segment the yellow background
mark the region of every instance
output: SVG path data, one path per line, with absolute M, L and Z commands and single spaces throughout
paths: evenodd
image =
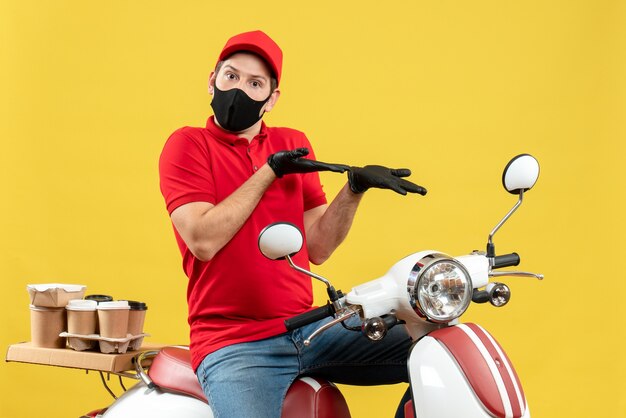
M 345 290 L 383 274 L 396 260 L 413 251 L 432 248 L 458 255 L 483 248 L 489 231 L 516 200 L 501 189 L 500 172 L 510 157 L 523 152 L 533 153 L 541 163 L 541 177 L 521 209 L 495 238 L 499 252 L 519 251 L 524 269 L 545 273 L 546 280 L 508 279 L 514 297 L 508 307 L 472 306 L 464 319 L 482 324 L 501 342 L 516 366 L 535 417 L 623 417 L 626 413 L 623 308 L 626 278 L 624 272 L 624 158 L 626 130 L 626 3 L 618 0 L 439 1 L 269 2 L 44 1 L 2 0 L 0 7 L 0 274 L 2 282 L 0 347 L 29 339 L 28 283 L 65 282 L 86 284 L 89 292 L 147 301 L 149 310 L 146 326 L 153 342 L 187 343 L 185 279 L 158 185 L 157 160 L 166 137 L 181 125 L 202 126 L 210 112 L 207 79 L 219 51 L 231 33 L 261 28 L 278 41 L 285 53 L 281 100 L 266 120 L 270 125 L 295 127 L 308 133 L 321 160 L 355 164 L 374 163 L 412 168 L 414 181 L 430 189 L 427 197 L 404 197 L 376 190 L 367 193 L 348 240 L 319 271 Z M 3 362 L 0 366 L 0 417 L 73 417 L 111 402 L 95 374 L 74 370 Z M 390 417 L 403 387 L 344 389 L 354 417 Z M 332 197 L 345 181 L 344 175 L 323 175 L 327 193 Z

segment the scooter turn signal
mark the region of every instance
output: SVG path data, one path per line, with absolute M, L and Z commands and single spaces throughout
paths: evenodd
M 502 283 L 495 283 L 495 282 L 487 285 L 486 289 L 489 294 L 489 301 L 492 305 L 496 307 L 500 307 L 506 305 L 509 301 L 511 297 L 511 293 L 510 288 L 506 285 Z

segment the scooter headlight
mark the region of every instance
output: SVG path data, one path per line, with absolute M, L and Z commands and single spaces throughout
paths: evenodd
M 443 254 L 431 254 L 418 262 L 414 267 L 409 278 L 408 287 L 411 304 L 419 315 L 427 317 L 430 321 L 438 323 L 447 323 L 461 316 L 469 306 L 473 288 L 470 275 L 461 263 Z

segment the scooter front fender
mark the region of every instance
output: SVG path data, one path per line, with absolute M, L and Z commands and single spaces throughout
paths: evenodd
M 142 381 L 128 390 L 111 405 L 102 416 L 104 418 L 123 418 L 136 417 L 169 418 L 173 417 L 180 418 L 213 418 L 213 414 L 208 404 L 195 398 L 185 395 L 162 391 L 159 387 L 150 391 Z
M 486 418 L 490 417 L 509 418 L 530 418 L 530 413 L 522 388 L 516 373 L 504 351 L 491 335 L 478 325 L 472 324 L 461 324 L 437 330 L 432 332 L 415 343 L 411 350 L 408 367 L 413 394 L 413 400 L 417 418 L 435 417 L 442 418 Z

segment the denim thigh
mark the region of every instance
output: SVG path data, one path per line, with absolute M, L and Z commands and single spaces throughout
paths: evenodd
M 275 337 L 258 341 L 237 344 L 222 348 L 206 356 L 197 370 L 197 376 L 212 408 L 215 418 L 280 418 L 282 403 L 287 390 L 299 372 L 299 363 L 297 350 L 288 333 Z
M 407 359 L 412 342 L 404 326 L 396 326 L 389 331 L 385 338 L 380 341 L 375 342 L 368 339 L 360 332 L 347 330 L 342 325 L 337 325 L 327 330 L 313 339 L 308 347 L 304 346 L 303 342 L 316 327 L 330 320 L 324 320 L 312 326 L 308 326 L 294 332 L 294 341 L 300 352 L 301 368 L 300 373 L 304 375 L 313 375 L 321 377 L 336 383 L 355 385 L 368 385 L 391 384 L 408 382 Z M 360 325 L 360 321 L 352 319 L 347 322 L 351 325 Z
M 381 342 L 371 342 L 359 332 L 347 330 L 340 325 L 332 327 L 314 339 L 308 347 L 303 342 L 316 328 L 331 320 L 326 319 L 288 333 L 258 341 L 236 344 L 222 348 L 206 356 L 197 370 L 197 375 L 204 392 L 211 405 L 215 418 L 279 418 L 286 392 L 298 375 L 311 375 L 321 377 L 336 383 L 359 385 L 393 384 L 408 381 L 407 362 L 408 351 L 412 343 L 403 326 L 395 326 Z

